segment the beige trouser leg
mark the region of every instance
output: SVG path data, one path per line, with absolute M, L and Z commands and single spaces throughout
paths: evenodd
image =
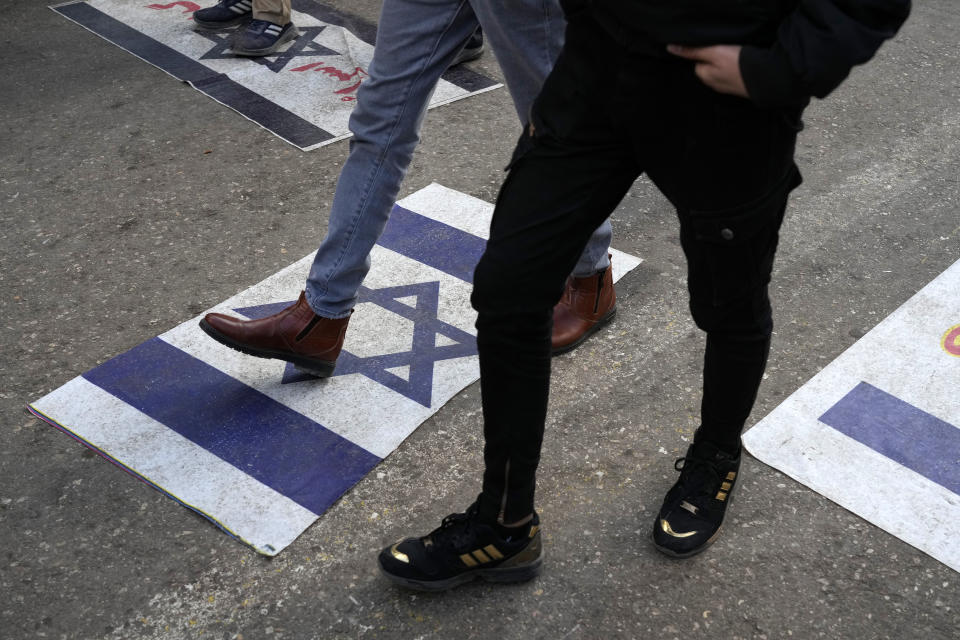
M 282 26 L 290 22 L 291 8 L 291 0 L 253 0 L 253 7 L 252 11 L 254 19 L 268 21 Z

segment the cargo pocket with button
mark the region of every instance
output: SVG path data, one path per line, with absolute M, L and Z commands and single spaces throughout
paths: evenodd
M 690 210 L 690 219 L 694 243 L 702 261 L 699 267 L 709 273 L 699 275 L 712 281 L 712 305 L 720 306 L 747 294 L 769 282 L 779 231 L 783 218 L 787 194 L 802 182 L 799 173 L 794 166 L 770 192 L 756 200 L 737 207 L 718 211 Z

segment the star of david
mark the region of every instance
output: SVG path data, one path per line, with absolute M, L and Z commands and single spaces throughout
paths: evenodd
M 438 319 L 439 295 L 439 281 L 374 289 L 361 286 L 358 303 L 371 302 L 414 323 L 412 348 L 408 351 L 365 357 L 360 357 L 345 350 L 341 351 L 333 377 L 360 374 L 426 407 L 431 407 L 434 365 L 438 361 L 477 355 L 475 336 Z M 267 317 L 293 304 L 289 301 L 236 309 L 233 310 L 251 319 Z M 315 380 L 314 376 L 297 371 L 292 364 L 288 363 L 281 384 L 287 384 Z M 407 380 L 390 370 L 407 367 L 409 372 Z M 437 345 L 438 337 L 446 338 L 451 344 Z M 412 305 L 407 302 L 411 298 L 415 299 Z
M 287 49 L 270 56 L 247 58 L 251 61 L 266 67 L 276 73 L 282 71 L 289 62 L 296 57 L 339 56 L 343 54 L 316 43 L 314 39 L 327 27 L 323 25 L 318 27 L 307 27 L 299 28 L 300 35 Z M 229 33 L 198 31 L 196 33 L 214 42 L 215 46 L 199 58 L 202 59 L 228 59 L 235 60 L 237 56 L 229 52 L 235 35 Z

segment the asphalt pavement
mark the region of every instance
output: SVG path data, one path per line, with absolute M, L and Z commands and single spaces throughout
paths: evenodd
M 5 443 L 0 452 L 0 636 L 14 640 L 33 638 L 564 638 L 892 638 L 960 638 L 960 574 L 751 457 L 721 539 L 706 553 L 681 562 L 659 555 L 647 538 L 655 511 L 675 475 L 672 465 L 697 425 L 702 338 L 688 317 L 682 258 L 673 211 L 648 181 L 639 180 L 614 216 L 614 246 L 645 260 L 618 285 L 618 316 L 611 326 L 556 363 L 538 496 L 547 557 L 543 576 L 527 584 L 504 586 L 475 583 L 438 596 L 412 593 L 389 585 L 376 571 L 375 552 L 401 536 L 430 531 L 444 515 L 469 505 L 478 490 L 482 446 L 479 385 L 468 386 L 276 559 L 264 558 L 27 412 L 26 405 L 85 371 L 199 313 L 313 251 L 322 236 L 347 141 L 301 152 L 200 93 L 64 19 L 36 0 L 7 0 L 0 72 L 0 409 Z M 772 287 L 777 325 L 770 365 L 750 423 L 762 417 L 960 256 L 960 6 L 953 0 L 923 0 L 899 35 L 833 95 L 808 109 L 797 153 L 805 183 L 792 197 Z M 430 111 L 402 196 L 435 182 L 492 202 L 519 127 L 506 90 L 500 89 Z M 329 3 L 376 21 L 379 2 L 338 0 Z M 488 52 L 470 67 L 500 79 L 495 58 Z

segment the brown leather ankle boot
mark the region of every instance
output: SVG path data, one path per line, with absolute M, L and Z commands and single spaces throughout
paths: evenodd
M 613 318 L 616 311 L 616 298 L 613 282 L 611 265 L 602 272 L 586 277 L 569 277 L 561 300 L 553 309 L 552 354 L 557 355 L 565 353 L 574 349 Z
M 259 357 L 281 359 L 292 363 L 300 370 L 319 377 L 331 377 L 343 344 L 349 318 L 331 319 L 314 314 L 302 291 L 299 298 L 295 304 L 271 316 L 255 320 L 246 320 L 218 313 L 208 314 L 200 323 L 201 329 L 218 342 L 246 354 Z

